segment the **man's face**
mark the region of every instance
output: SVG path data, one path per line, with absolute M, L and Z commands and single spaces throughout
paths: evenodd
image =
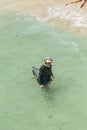
M 51 62 L 46 62 L 46 65 L 49 66 L 51 65 Z

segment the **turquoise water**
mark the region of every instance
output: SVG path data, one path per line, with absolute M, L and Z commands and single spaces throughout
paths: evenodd
M 0 129 L 3 130 L 45 130 L 87 130 L 87 100 L 86 102 L 87 96 L 87 78 L 86 80 L 87 70 L 86 68 L 87 64 L 87 43 L 86 45 L 87 37 L 76 34 L 73 34 L 60 29 L 52 25 L 43 23 L 44 22 L 39 21 L 33 17 L 29 17 L 28 15 L 23 15 L 17 12 L 13 12 L 2 16 L 0 27 Z M 51 84 L 49 89 L 40 89 L 36 81 L 33 77 L 31 70 L 33 65 L 39 68 L 43 62 L 44 56 L 49 56 L 53 58 L 53 71 L 55 78 Z

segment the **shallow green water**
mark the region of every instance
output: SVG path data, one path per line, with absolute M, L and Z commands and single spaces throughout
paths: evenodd
M 87 70 L 86 68 L 87 64 L 87 43 L 86 45 L 87 38 L 83 36 L 73 34 L 62 30 L 57 28 L 52 25 L 48 25 L 36 20 L 36 19 L 27 15 L 19 14 L 15 12 L 10 14 L 2 15 L 0 27 L 0 130 L 59 130 L 87 130 L 87 100 L 86 102 L 87 96 L 87 78 L 86 80 Z M 46 56 L 51 56 L 53 59 L 53 71 L 55 78 L 51 85 L 49 89 L 40 89 L 35 79 L 32 79 L 33 75 L 32 74 L 31 69 L 33 65 L 39 68 L 43 62 L 43 58 Z

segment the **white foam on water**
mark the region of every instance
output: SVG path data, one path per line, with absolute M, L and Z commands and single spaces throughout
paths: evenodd
M 75 26 L 80 27 L 86 27 L 87 29 L 87 14 L 84 10 L 80 9 L 78 9 L 72 6 L 73 7 L 69 6 L 68 7 L 66 6 L 59 7 L 57 6 L 58 7 L 54 6 L 55 7 L 48 7 L 48 11 L 46 12 L 48 12 L 48 16 L 42 20 L 46 21 L 49 20 L 53 18 L 59 18 L 63 20 L 67 20 L 68 21 Z
M 37 19 L 39 21 L 43 22 L 43 20 L 41 18 L 31 14 L 28 14 L 28 15 L 33 17 Z

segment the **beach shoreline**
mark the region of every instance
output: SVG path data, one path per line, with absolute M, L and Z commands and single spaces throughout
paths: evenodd
M 55 27 L 59 27 L 65 30 L 67 30 L 71 32 L 84 34 L 84 36 L 87 32 L 87 14 L 86 16 L 87 8 L 87 3 L 81 10 L 80 7 L 79 8 L 80 4 L 80 3 L 67 6 L 64 5 L 68 2 L 69 2 L 69 0 L 65 1 L 66 0 L 45 0 L 47 1 L 41 0 L 36 0 L 36 3 L 35 1 L 27 0 L 26 1 L 22 0 L 19 0 L 14 2 L 10 1 L 9 2 L 1 1 L 0 5 L 2 8 L 1 7 L 0 11 L 16 11 L 21 14 L 25 14 L 30 15 L 34 17 L 38 20 L 42 21 L 42 22 L 51 24 L 57 26 Z
M 85 8 L 80 9 L 79 4 L 80 6 L 80 3 L 67 6 L 65 6 L 65 0 L 63 0 L 61 3 L 61 0 L 56 1 L 54 0 L 46 0 L 48 1 L 41 0 L 37 0 L 37 2 L 30 1 L 30 3 L 28 0 L 26 1 L 21 0 L 21 1 L 17 3 L 17 9 L 19 12 L 24 14 L 25 13 L 29 15 L 31 15 L 35 17 L 39 20 L 42 20 L 43 22 L 52 24 L 58 27 L 62 27 L 61 28 L 75 33 L 79 33 L 83 34 L 87 33 L 87 18 L 86 14 L 87 10 L 87 5 L 85 6 L 83 7 Z M 69 0 L 66 1 L 69 2 Z

